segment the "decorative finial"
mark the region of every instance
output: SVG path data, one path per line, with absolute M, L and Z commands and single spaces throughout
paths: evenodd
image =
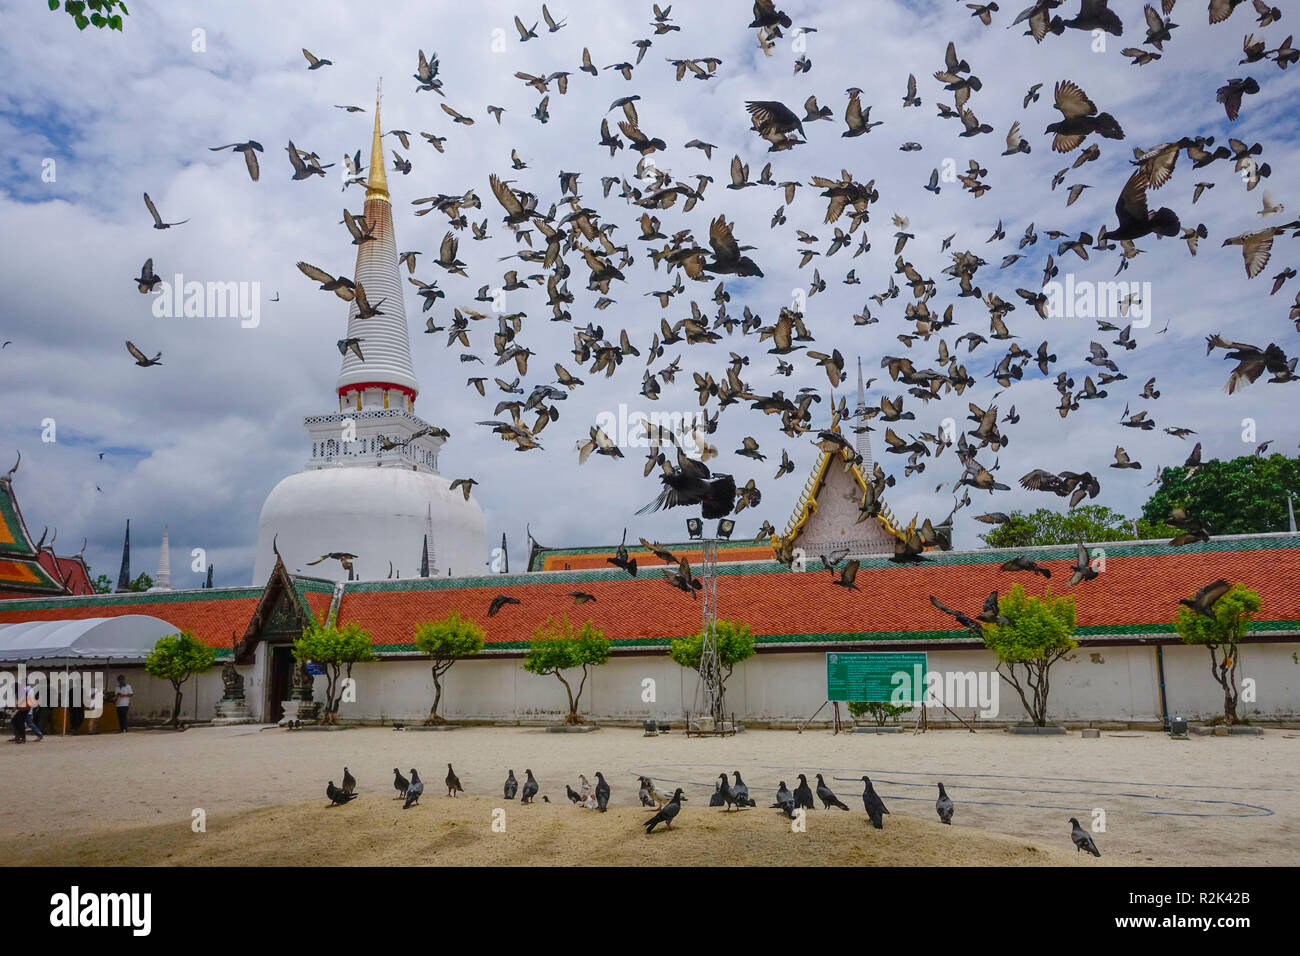
M 7 480 L 11 479 L 18 469 L 19 465 L 21 462 L 21 452 L 19 449 L 17 459 L 14 465 L 6 474 L 5 479 Z
M 377 84 L 374 124 L 370 162 L 368 173 L 366 199 L 378 199 L 389 200 L 385 169 L 385 160 L 382 144 L 381 115 L 382 76 Z

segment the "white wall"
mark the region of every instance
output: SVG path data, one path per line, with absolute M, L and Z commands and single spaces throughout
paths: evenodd
M 1055 721 L 1159 720 L 1160 712 L 1155 647 L 1085 645 L 1053 667 L 1049 714 Z M 567 699 L 559 680 L 523 672 L 518 658 L 485 658 L 457 662 L 445 677 L 441 712 L 449 719 L 553 721 L 567 713 Z M 582 698 L 581 711 L 596 718 L 634 720 L 651 717 L 680 721 L 686 708 L 692 706 L 697 683 L 696 673 L 677 667 L 663 652 L 637 656 L 617 656 L 592 672 Z M 727 686 L 727 709 L 750 721 L 801 721 L 816 712 L 825 695 L 825 654 L 761 652 L 737 668 Z M 357 701 L 343 704 L 339 715 L 345 719 L 423 721 L 434 698 L 429 665 L 419 659 L 358 665 L 354 670 Z M 1257 701 L 1239 706 L 1241 717 L 1294 718 L 1300 716 L 1300 644 L 1245 644 L 1238 675 L 1256 681 Z M 1210 675 L 1208 650 L 1178 645 L 1163 649 L 1169 713 L 1199 720 L 1222 713 L 1222 693 Z M 131 715 L 137 719 L 169 716 L 172 702 L 171 684 L 151 678 L 140 668 L 114 668 L 105 671 L 109 687 L 115 685 L 117 673 L 124 673 L 136 692 Z M 186 682 L 182 715 L 188 719 L 210 719 L 223 690 L 218 666 Z M 992 672 L 996 661 L 990 652 L 971 648 L 929 652 L 930 671 Z M 262 717 L 267 645 L 258 645 L 253 665 L 241 667 L 248 703 L 257 717 Z M 1020 720 L 1026 716 L 1015 691 L 1003 681 L 998 683 L 999 720 Z M 653 680 L 654 702 L 643 702 L 643 680 Z M 316 697 L 323 700 L 325 679 L 316 677 Z M 968 707 L 957 712 L 967 719 L 973 714 Z M 576 686 L 580 673 L 566 674 Z M 947 714 L 932 711 L 931 717 L 942 720 Z
M 1160 704 L 1155 647 L 1085 646 L 1052 668 L 1049 713 L 1056 720 L 1159 720 Z M 518 659 L 485 658 L 458 662 L 443 679 L 442 715 L 450 719 L 553 720 L 567 712 L 567 699 L 559 680 L 523 672 Z M 605 719 L 681 718 L 685 709 L 692 706 L 698 678 L 659 653 L 635 657 L 617 656 L 593 671 L 582 698 L 581 711 Z M 727 709 L 748 720 L 789 721 L 807 719 L 823 701 L 825 693 L 825 653 L 786 653 L 766 652 L 738 666 L 727 686 Z M 343 718 L 415 721 L 426 716 L 434 695 L 429 667 L 424 661 L 396 661 L 359 665 L 354 670 L 358 700 L 341 706 Z M 1242 650 L 1239 677 L 1257 681 L 1257 702 L 1239 704 L 1242 717 L 1291 718 L 1300 717 L 1300 665 L 1291 655 L 1300 655 L 1300 644 L 1248 644 Z M 1209 653 L 1204 649 L 1172 645 L 1163 650 L 1169 713 L 1204 720 L 1222 712 L 1222 694 L 1209 672 Z M 929 652 L 930 671 L 993 672 L 997 661 L 991 653 L 980 648 Z M 989 678 L 998 688 L 999 720 L 1020 720 L 1026 717 L 1018 696 L 1006 682 Z M 654 680 L 655 702 L 642 702 L 643 680 Z M 323 697 L 324 678 L 317 678 L 317 697 Z M 575 686 L 581 673 L 565 674 Z M 972 716 L 972 708 L 957 710 L 965 718 Z

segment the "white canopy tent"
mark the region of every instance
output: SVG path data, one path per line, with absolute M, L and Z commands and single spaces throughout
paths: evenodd
M 160 638 L 176 633 L 181 629 L 161 619 L 145 615 L 122 616 L 65 620 L 50 620 L 0 624 L 0 665 L 23 663 L 39 660 L 46 663 L 63 662 L 74 664 L 92 661 L 135 662 L 142 663 Z

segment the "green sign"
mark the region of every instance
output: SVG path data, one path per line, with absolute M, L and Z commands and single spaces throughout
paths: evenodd
M 927 654 L 923 652 L 827 652 L 827 699 L 831 701 L 858 701 L 916 705 L 923 703 L 927 671 Z

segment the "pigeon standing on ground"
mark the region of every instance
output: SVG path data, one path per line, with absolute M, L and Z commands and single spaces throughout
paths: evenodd
M 538 792 L 539 786 L 530 769 L 525 770 L 526 777 L 520 803 L 531 803 Z
M 936 810 L 941 821 L 941 823 L 951 825 L 955 807 L 953 802 L 946 792 L 943 784 L 941 781 L 938 785 L 939 794 L 936 804 Z
M 866 811 L 870 817 L 873 826 L 877 829 L 883 829 L 883 815 L 890 813 L 874 789 L 868 776 L 864 775 L 861 779 L 864 783 L 863 801 Z
M 793 819 L 797 808 L 796 807 L 794 795 L 787 787 L 783 779 L 779 784 L 776 794 L 776 803 L 772 804 L 772 808 L 778 808 L 788 817 Z
M 457 791 L 464 792 L 464 788 L 462 787 L 458 778 L 452 768 L 452 764 L 448 762 L 448 772 L 445 781 L 448 791 L 448 796 L 454 797 Z
M 398 799 L 404 799 L 407 793 L 409 786 L 409 781 L 401 774 L 399 769 L 395 767 L 394 772 L 395 776 L 394 785 L 399 794 Z
M 710 797 L 709 803 L 709 807 L 720 807 L 725 805 L 725 802 L 722 791 L 722 783 L 715 783 L 715 790 Z
M 595 788 L 595 794 L 597 802 L 597 806 L 600 812 L 606 812 L 611 792 L 611 788 L 599 770 L 596 774 L 598 782 Z
M 736 797 L 738 805 L 742 807 L 748 806 L 752 807 L 756 806 L 756 802 L 750 797 L 748 788 L 741 778 L 739 771 L 733 771 L 735 778 L 735 783 L 732 789 Z
M 356 780 L 350 773 L 349 769 L 345 766 L 343 769 L 342 788 L 343 792 L 350 794 L 354 792 L 356 787 Z
M 838 799 L 835 795 L 825 783 L 822 773 L 816 774 L 817 782 L 816 792 L 818 797 L 823 802 L 823 809 L 829 809 L 832 805 L 846 811 L 849 810 L 848 806 Z
M 510 800 L 514 799 L 518 789 L 518 783 L 513 773 L 513 769 L 510 769 L 504 787 L 504 795 L 505 799 Z
M 1100 853 L 1089 833 L 1082 829 L 1076 818 L 1070 818 L 1070 822 L 1072 826 L 1071 838 L 1077 850 L 1082 850 L 1090 853 L 1096 857 L 1100 857 Z
M 332 780 L 328 782 L 326 792 L 327 796 L 330 800 L 332 805 L 338 805 L 345 804 L 359 795 L 345 792 L 334 785 Z
M 644 824 L 647 835 L 652 832 L 661 821 L 665 824 L 666 829 L 671 830 L 671 824 L 680 811 L 682 802 L 686 799 L 681 788 L 677 788 L 667 804 Z
M 420 779 L 416 770 L 413 767 L 410 772 L 411 776 L 403 809 L 407 809 L 418 802 L 422 794 L 424 787 L 423 783 Z
M 648 778 L 643 776 L 639 778 L 640 787 L 638 792 L 638 796 L 642 807 L 657 806 L 650 793 Z
M 797 775 L 800 783 L 795 789 L 793 794 L 796 807 L 807 809 L 814 809 L 813 796 L 805 774 L 801 773 Z
M 719 792 L 725 804 L 727 811 L 730 811 L 734 805 L 739 804 L 739 800 L 735 792 L 731 787 L 726 776 L 725 772 L 720 775 L 719 782 Z

